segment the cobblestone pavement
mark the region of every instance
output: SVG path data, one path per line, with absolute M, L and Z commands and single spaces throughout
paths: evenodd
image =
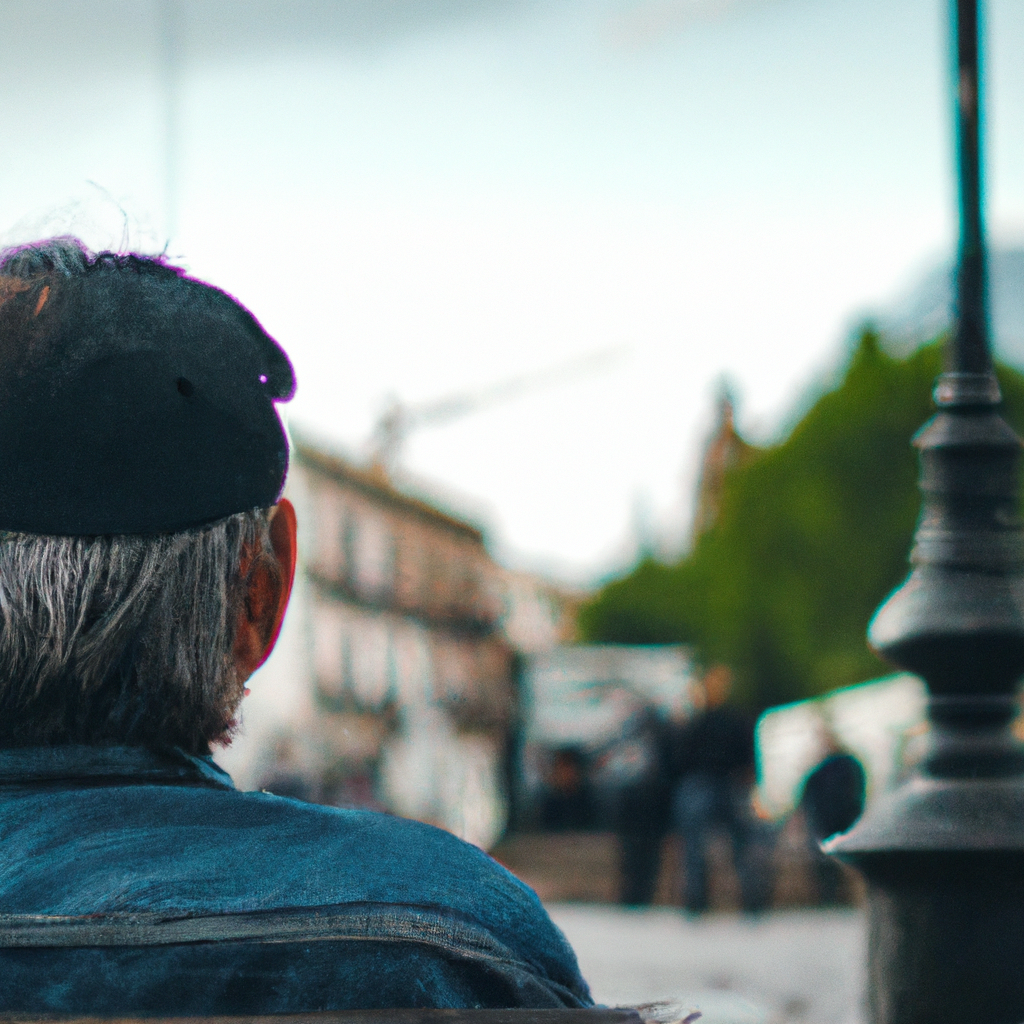
M 607 1005 L 630 1005 L 662 999 L 681 1004 L 683 1014 L 693 1008 L 702 1011 L 701 1024 L 859 1024 L 866 1018 L 862 1008 L 865 930 L 863 914 L 854 910 L 782 910 L 750 918 L 724 913 L 691 920 L 670 909 L 628 910 L 608 906 L 556 903 L 547 907 L 573 945 L 596 1000 Z

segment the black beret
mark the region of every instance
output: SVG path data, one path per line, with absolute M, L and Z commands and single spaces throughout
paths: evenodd
M 157 534 L 185 530 L 246 510 L 269 507 L 280 497 L 287 469 L 288 445 L 274 402 L 292 397 L 296 383 L 286 354 L 243 306 L 225 293 L 155 259 L 115 254 L 84 255 L 80 266 L 26 274 L 0 269 L 0 530 L 59 535 Z

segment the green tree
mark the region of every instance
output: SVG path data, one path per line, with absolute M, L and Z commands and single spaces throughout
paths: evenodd
M 855 344 L 840 385 L 817 400 L 782 443 L 762 450 L 727 475 L 718 520 L 676 565 L 645 559 L 626 576 L 608 584 L 582 609 L 580 625 L 582 637 L 595 642 L 693 644 L 701 660 L 726 662 L 735 670 L 737 697 L 753 709 L 816 695 L 884 673 L 888 668 L 866 647 L 865 630 L 873 611 L 908 572 L 907 558 L 920 504 L 916 454 L 909 441 L 932 413 L 931 389 L 942 364 L 939 344 L 927 345 L 903 360 L 886 354 L 873 330 L 865 330 Z M 1024 425 L 1024 375 L 999 366 L 1006 418 L 1020 433 Z

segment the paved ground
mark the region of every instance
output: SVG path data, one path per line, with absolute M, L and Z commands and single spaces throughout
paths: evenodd
M 659 908 L 637 912 L 607 906 L 562 903 L 548 908 L 577 951 L 581 967 L 598 1002 L 616 1006 L 665 999 L 681 1004 L 682 1010 L 700 1009 L 703 1024 L 857 1024 L 865 1018 L 862 1008 L 865 931 L 863 916 L 855 910 L 776 910 L 754 920 L 725 912 L 690 921 L 677 911 Z

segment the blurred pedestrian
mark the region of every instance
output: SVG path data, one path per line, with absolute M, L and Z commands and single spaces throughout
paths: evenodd
M 662 847 L 670 826 L 671 785 L 668 761 L 668 725 L 653 707 L 645 704 L 627 720 L 621 737 L 598 762 L 603 785 L 611 790 L 613 825 L 617 837 L 619 860 L 619 903 L 628 906 L 646 906 L 652 904 L 660 871 Z
M 690 913 L 702 913 L 709 908 L 707 858 L 708 842 L 716 830 L 724 830 L 730 844 L 734 866 L 739 879 L 743 910 L 754 912 L 763 909 L 768 899 L 768 880 L 761 848 L 762 836 L 751 807 L 752 788 L 755 781 L 754 718 L 728 702 L 732 681 L 731 669 L 721 664 L 708 669 L 703 679 L 704 707 L 677 735 L 675 765 L 678 781 L 673 795 L 672 812 L 675 826 L 682 839 L 685 877 L 684 907 Z
M 594 818 L 593 803 L 587 773 L 586 757 L 578 747 L 563 747 L 554 751 L 545 777 L 540 813 L 542 827 L 549 831 L 578 831 L 592 827 Z
M 853 754 L 843 748 L 832 730 L 826 730 L 826 755 L 805 778 L 799 804 L 804 815 L 820 904 L 834 905 L 840 902 L 844 869 L 835 859 L 823 853 L 819 844 L 831 836 L 847 831 L 862 813 L 865 799 L 866 777 L 862 764 Z

